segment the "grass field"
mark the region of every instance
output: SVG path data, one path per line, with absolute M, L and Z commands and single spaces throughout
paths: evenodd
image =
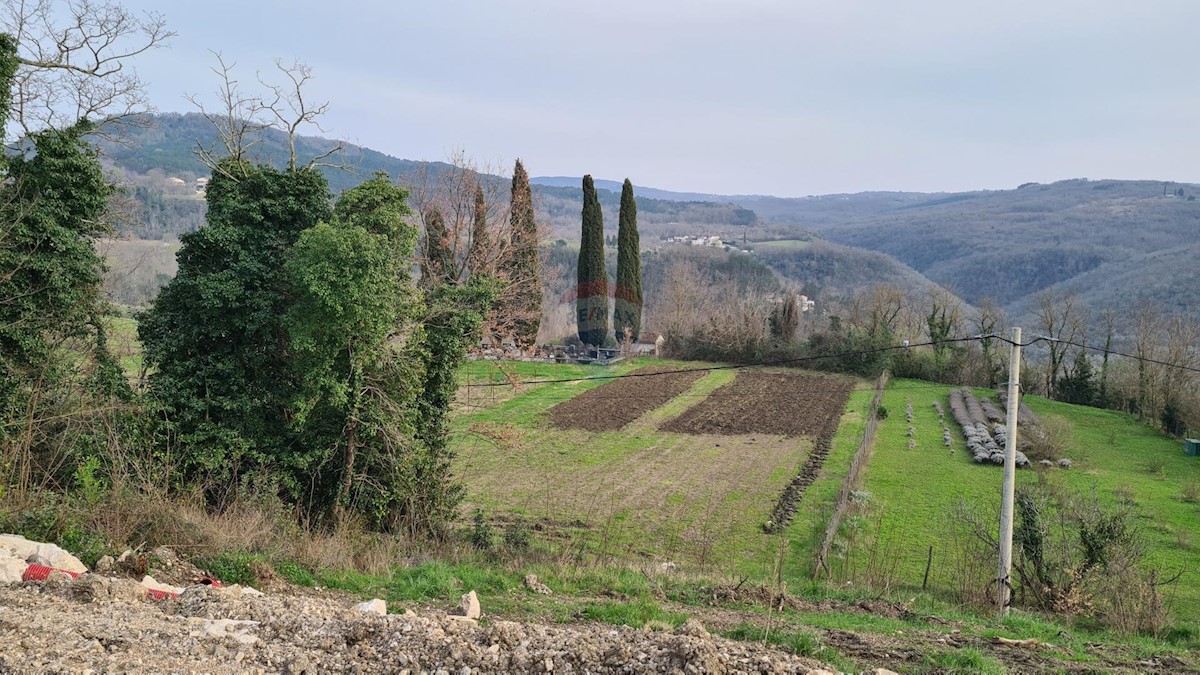
M 900 380 L 889 385 L 883 403 L 891 412 L 880 427 L 863 488 L 871 494 L 868 521 L 857 525 L 871 532 L 881 555 L 894 563 L 891 573 L 896 584 L 920 588 L 931 548 L 930 588 L 950 588 L 956 573 L 955 547 L 950 527 L 960 502 L 976 508 L 997 508 L 1002 480 L 1001 467 L 973 464 L 954 423 L 949 423 L 955 439 L 953 450 L 943 447 L 941 425 L 931 404 L 936 400 L 946 405 L 949 388 L 918 381 Z M 1039 417 L 1060 416 L 1068 422 L 1072 436 L 1065 455 L 1073 461 L 1072 469 L 1048 469 L 1040 477 L 1085 494 L 1094 493 L 1102 504 L 1114 507 L 1119 500 L 1132 501 L 1149 552 L 1148 561 L 1166 577 L 1183 570 L 1185 574 L 1165 592 L 1177 617 L 1188 622 L 1200 621 L 1200 573 L 1195 564 L 1197 548 L 1200 544 L 1200 505 L 1184 498 L 1189 485 L 1200 483 L 1200 461 L 1184 456 L 1181 444 L 1121 413 L 1060 403 L 1030 396 L 1024 400 Z M 906 401 L 913 406 L 916 447 L 910 450 L 904 413 Z M 1039 471 L 1019 470 L 1018 485 L 1039 481 Z M 854 557 L 861 573 L 865 556 L 861 549 Z
M 554 427 L 542 413 L 556 403 L 603 384 L 604 380 L 531 386 L 492 406 L 481 389 L 478 401 L 487 406 L 459 416 L 455 423 L 456 474 L 468 487 L 467 511 L 480 507 L 495 519 L 523 518 L 552 537 L 569 535 L 603 557 L 676 562 L 696 567 L 769 577 L 777 541 L 760 530 L 783 487 L 807 458 L 813 439 L 751 434 L 724 436 L 663 432 L 658 427 L 709 396 L 715 390 L 734 379 L 736 372 L 726 370 L 709 372 L 684 393 L 620 430 L 595 433 Z M 590 372 L 586 369 L 553 367 L 554 379 Z M 480 362 L 471 365 L 471 377 L 496 379 Z M 521 364 L 531 376 L 536 366 Z

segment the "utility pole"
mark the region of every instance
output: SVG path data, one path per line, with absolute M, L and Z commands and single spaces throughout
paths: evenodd
M 1007 427 L 999 541 L 999 570 L 997 580 L 997 599 L 998 613 L 1001 618 L 1006 614 L 1010 600 L 1011 592 L 1010 574 L 1011 576 L 1016 464 L 1017 426 L 1019 403 L 1019 389 L 1021 346 L 1021 328 L 1014 326 L 1012 334 L 1012 343 L 1007 403 Z

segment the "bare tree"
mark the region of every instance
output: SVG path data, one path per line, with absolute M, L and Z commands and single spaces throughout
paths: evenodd
M 874 337 L 895 336 L 902 323 L 903 315 L 908 307 L 908 300 L 901 289 L 892 285 L 880 284 L 855 294 L 851 304 L 851 324 L 865 331 L 869 335 Z
M 973 327 L 977 335 L 983 336 L 998 335 L 1005 330 L 1006 316 L 1004 310 L 990 297 L 986 297 L 980 302 L 974 317 Z M 992 386 L 1000 380 L 1000 361 L 996 351 L 996 347 L 991 339 L 985 339 L 980 342 L 980 348 L 983 364 L 986 374 L 986 386 Z
M 1047 344 L 1049 355 L 1046 370 L 1045 393 L 1049 396 L 1056 396 L 1057 387 L 1065 366 L 1067 353 L 1070 348 L 1069 342 L 1077 342 L 1085 335 L 1087 320 L 1087 309 L 1080 304 L 1078 296 L 1071 294 L 1062 294 L 1047 290 L 1035 295 L 1036 306 L 1034 312 L 1044 336 L 1049 338 Z
M 48 0 L 0 0 L 0 30 L 13 36 L 17 43 L 19 65 L 12 91 L 11 131 L 6 129 L 6 142 L 14 135 L 27 135 L 44 128 L 69 126 L 81 119 L 128 121 L 137 114 L 149 110 L 144 83 L 128 63 L 133 58 L 163 45 L 175 34 L 167 29 L 165 19 L 158 13 L 137 14 L 115 3 L 75 0 L 59 3 Z
M 193 152 L 211 170 L 229 174 L 221 160 L 234 159 L 236 163 L 249 158 L 250 149 L 262 139 L 256 137 L 266 128 L 274 128 L 286 134 L 289 154 L 288 169 L 297 169 L 297 137 L 302 128 L 309 125 L 324 133 L 319 120 L 328 110 L 329 102 L 315 103 L 305 97 L 305 87 L 313 78 L 312 68 L 296 61 L 289 65 L 277 59 L 275 63 L 276 70 L 284 76 L 285 84 L 271 84 L 259 73 L 256 80 L 267 93 L 244 92 L 234 73 L 236 62 L 227 62 L 221 53 L 212 52 L 218 64 L 210 69 L 218 77 L 217 106 L 210 109 L 198 95 L 188 95 L 187 99 L 212 123 L 217 133 L 216 145 L 205 147 L 198 142 Z M 324 161 L 344 148 L 338 141 L 334 146 L 308 161 L 305 168 L 334 165 Z

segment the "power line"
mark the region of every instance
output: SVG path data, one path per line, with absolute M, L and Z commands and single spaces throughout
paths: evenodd
M 1200 373 L 1200 368 L 1167 362 L 1156 359 L 1129 354 L 1110 349 L 1102 348 L 1066 340 L 1051 338 L 1043 338 L 1044 340 L 1057 342 L 1074 346 L 1083 349 L 1120 356 L 1133 359 L 1139 361 L 1167 367 L 1191 372 Z

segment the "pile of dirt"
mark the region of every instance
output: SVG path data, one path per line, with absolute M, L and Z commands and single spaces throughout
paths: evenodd
M 801 436 L 819 437 L 830 433 L 830 420 L 840 419 L 853 386 L 852 382 L 844 379 L 795 373 L 779 373 L 755 371 L 741 371 L 733 381 L 717 389 L 703 401 L 661 427 L 663 431 L 694 434 L 732 435 L 745 434 L 765 434 L 796 437 Z
M 655 366 L 647 367 L 574 397 L 551 408 L 547 414 L 557 427 L 567 429 L 582 429 L 593 432 L 619 430 L 645 413 L 657 409 L 686 391 L 706 373 L 702 371 L 682 371 Z
M 26 583 L 0 587 L 0 671 L 52 673 L 103 672 L 213 672 L 357 673 L 588 672 L 598 673 L 723 672 L 806 673 L 822 664 L 757 644 L 736 642 L 712 636 L 695 620 L 672 632 L 652 632 L 612 626 L 549 626 L 501 621 L 481 623 L 441 614 L 379 615 L 356 610 L 349 600 L 339 597 L 279 595 L 252 596 L 235 589 L 191 587 L 175 599 L 160 602 L 81 595 L 70 591 L 72 583 Z

